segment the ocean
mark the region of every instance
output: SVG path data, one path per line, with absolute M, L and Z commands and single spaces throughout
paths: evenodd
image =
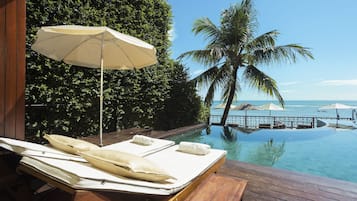
M 324 100 L 286 100 L 284 110 L 280 111 L 271 111 L 271 116 L 282 116 L 305 117 L 327 117 L 336 118 L 336 110 L 333 109 L 329 110 L 320 110 L 321 107 L 327 105 L 337 103 L 345 104 L 346 105 L 353 106 L 357 108 L 357 100 L 342 101 Z M 266 116 L 270 115 L 270 111 L 258 110 L 241 111 L 239 110 L 230 110 L 229 115 L 245 115 L 246 112 L 248 116 Z M 254 100 L 250 101 L 246 100 L 244 101 L 237 101 L 232 103 L 235 105 L 246 104 L 248 103 L 253 105 L 258 106 L 269 103 L 273 103 L 279 105 L 278 101 L 266 101 Z M 214 107 L 222 103 L 221 101 L 214 101 L 211 108 L 211 115 L 222 115 L 224 109 L 215 109 Z M 339 109 L 338 112 L 341 118 L 352 118 L 352 109 Z

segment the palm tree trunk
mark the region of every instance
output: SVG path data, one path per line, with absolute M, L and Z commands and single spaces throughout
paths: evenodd
M 227 117 L 228 119 L 228 115 L 230 108 L 230 107 L 233 101 L 233 97 L 234 97 L 233 95 L 231 99 L 231 95 L 229 95 L 229 97 L 227 101 L 226 106 L 223 113 L 220 124 L 223 125 L 227 124 L 226 123 Z M 230 94 L 232 93 L 231 91 Z
M 234 81 L 231 84 L 230 89 L 231 87 L 229 94 L 227 102 L 222 116 L 220 124 L 225 126 L 229 111 L 234 98 L 235 92 L 236 91 L 236 87 L 237 75 L 238 67 L 235 68 L 234 68 L 232 77 Z

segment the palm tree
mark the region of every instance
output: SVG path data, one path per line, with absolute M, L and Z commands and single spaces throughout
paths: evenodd
M 278 99 L 278 100 L 284 108 L 284 101 L 278 89 L 276 81 L 260 70 L 257 65 L 268 65 L 274 63 L 285 61 L 292 63 L 296 61 L 297 55 L 313 59 L 313 57 L 309 49 L 296 44 L 291 44 L 279 46 L 275 44 L 279 32 L 275 30 L 254 37 L 257 22 L 252 5 L 251 0 L 244 0 L 239 4 L 233 5 L 221 13 L 221 24 L 217 27 L 209 18 L 203 18 L 196 20 L 193 26 L 193 32 L 196 34 L 203 34 L 209 42 L 204 50 L 194 50 L 186 52 L 180 55 L 179 59 L 186 57 L 191 58 L 209 67 L 206 71 L 199 75 L 194 80 L 198 86 L 205 84 L 209 86 L 205 99 L 206 105 L 211 105 L 213 100 L 215 91 L 219 89 L 223 89 L 222 98 L 226 105 L 220 124 L 225 124 L 232 101 L 235 99 L 241 90 L 241 81 L 245 81 L 249 86 L 257 88 L 258 90 Z

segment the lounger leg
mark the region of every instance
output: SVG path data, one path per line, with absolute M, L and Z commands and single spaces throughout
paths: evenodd
M 11 153 L 5 153 L 0 151 L 0 192 L 3 192 L 4 195 L 0 195 L 0 199 L 3 200 L 9 200 L 7 199 L 18 201 L 23 201 L 32 200 L 32 192 L 29 185 L 26 180 L 25 178 L 20 175 L 17 174 L 15 170 L 17 163 L 18 165 L 19 157 Z
M 33 197 L 31 191 L 29 189 L 28 185 L 22 182 L 18 184 L 19 185 L 9 187 L 7 188 L 7 192 L 9 193 L 14 200 L 19 201 L 28 201 L 32 200 Z

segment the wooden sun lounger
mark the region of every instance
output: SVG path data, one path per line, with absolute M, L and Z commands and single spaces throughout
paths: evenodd
M 225 161 L 225 157 L 222 157 L 204 173 L 200 176 L 195 179 L 187 186 L 176 194 L 167 196 L 154 195 L 140 194 L 142 195 L 118 192 L 98 191 L 91 191 L 76 189 L 69 186 L 65 184 L 60 182 L 50 175 L 47 175 L 41 172 L 37 171 L 31 167 L 20 163 L 17 168 L 17 172 L 21 174 L 27 174 L 35 177 L 47 183 L 52 186 L 70 194 L 71 200 L 76 201 L 89 201 L 87 200 L 96 201 L 109 201 L 114 200 L 118 201 L 123 200 L 133 200 L 131 201 L 140 200 L 167 201 L 182 201 L 186 199 L 196 188 L 200 183 L 208 177 L 213 174 L 223 165 Z
M 221 178 L 217 180 L 215 177 L 211 177 L 225 162 L 225 151 L 212 149 L 207 157 L 191 155 L 177 151 L 178 144 L 163 150 L 147 156 L 150 160 L 157 161 L 166 161 L 169 155 L 178 159 L 164 165 L 178 178 L 177 182 L 168 184 L 129 180 L 112 176 L 83 164 L 83 161 L 78 161 L 76 157 L 72 157 L 62 154 L 56 154 L 55 151 L 47 147 L 26 142 L 3 139 L 0 144 L 7 149 L 15 152 L 20 155 L 23 155 L 21 161 L 16 163 L 15 167 L 19 177 L 26 178 L 32 178 L 54 188 L 37 188 L 36 192 L 44 192 L 41 190 L 56 189 L 53 191 L 45 191 L 45 193 L 59 192 L 66 197 L 62 199 L 60 195 L 47 200 L 59 200 L 63 201 L 67 200 L 84 201 L 90 200 L 97 201 L 123 200 L 180 201 L 184 200 L 195 191 L 206 191 L 206 185 L 200 183 L 216 184 L 230 182 L 231 178 Z M 229 192 L 235 195 L 240 191 L 234 188 L 224 187 L 222 192 Z M 181 166 L 183 160 L 191 164 L 198 162 L 194 167 L 185 165 Z M 31 200 L 33 196 L 29 196 L 24 200 Z M 39 150 L 33 150 L 37 145 Z M 43 149 L 42 155 L 38 153 Z
M 310 128 L 314 128 L 312 127 L 314 126 L 310 125 L 299 124 L 297 127 L 297 129 L 303 129 Z
M 259 128 L 266 128 L 270 129 L 271 128 L 271 124 L 259 124 Z

